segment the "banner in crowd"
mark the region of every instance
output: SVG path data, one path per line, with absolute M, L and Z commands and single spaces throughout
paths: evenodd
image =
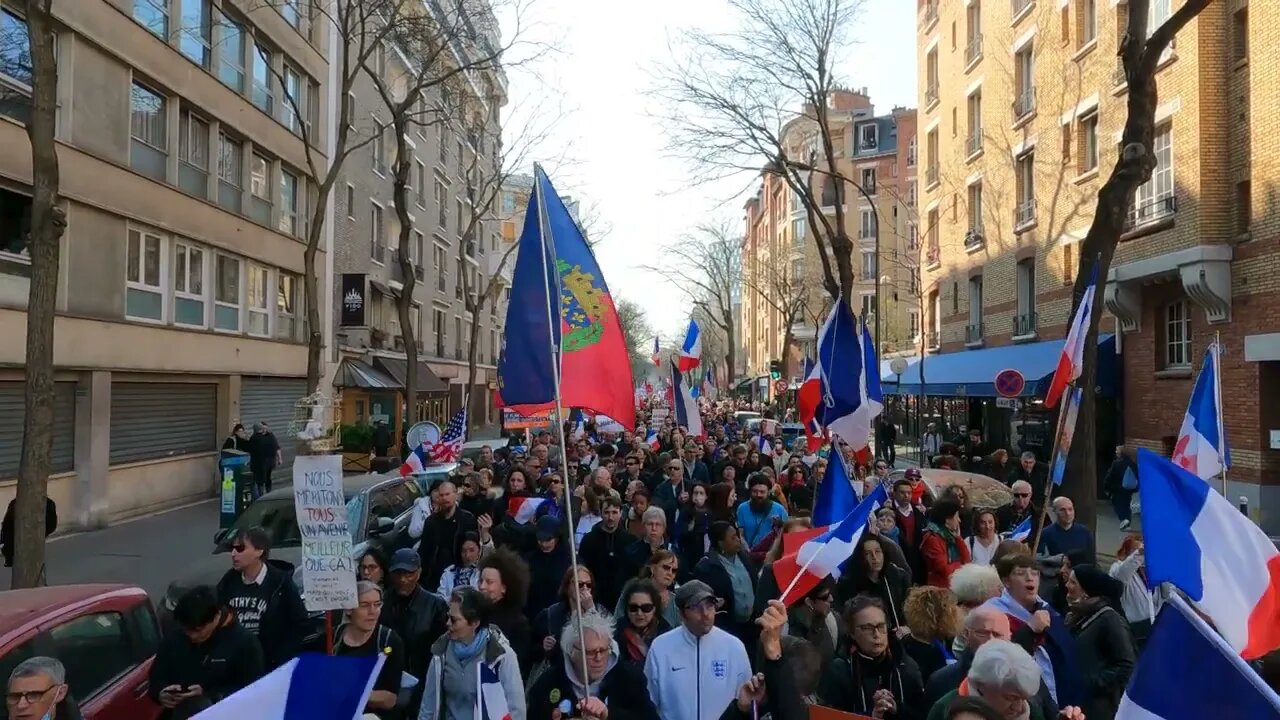
M 295 457 L 293 469 L 293 485 L 296 516 L 301 538 L 303 591 L 308 611 L 321 611 L 353 608 L 357 605 L 356 588 L 356 569 L 352 554 L 352 542 L 343 489 L 342 457 L 337 455 L 314 455 Z
M 1067 459 L 1074 436 L 1080 406 L 1082 398 L 1082 389 L 1077 388 L 1068 393 L 1066 403 L 1060 411 L 1065 414 L 1061 424 L 1061 431 L 1057 443 L 1051 469 L 1051 480 L 1054 485 L 1061 485 L 1064 479 Z

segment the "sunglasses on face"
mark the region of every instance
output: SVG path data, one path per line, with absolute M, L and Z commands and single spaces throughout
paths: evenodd
M 581 581 L 577 583 L 578 590 L 589 590 L 593 588 L 593 583 L 589 581 Z
M 664 564 L 657 567 L 667 572 L 674 573 L 678 570 L 676 565 L 670 565 Z
M 235 552 L 240 553 L 245 552 L 247 548 L 246 544 L 242 543 L 232 544 L 231 549 Z
M 1030 493 L 1026 493 L 1024 492 L 1022 493 L 1013 493 L 1014 498 L 1015 497 L 1019 497 L 1023 498 L 1030 497 Z
M 627 608 L 629 612 L 636 613 L 645 613 L 645 614 L 653 612 L 655 608 L 655 604 L 651 603 L 641 603 L 637 604 L 633 603 L 634 604 L 628 604 Z

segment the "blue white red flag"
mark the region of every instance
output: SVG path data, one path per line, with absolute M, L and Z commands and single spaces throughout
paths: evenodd
M 685 383 L 683 375 L 676 364 L 672 362 L 671 369 L 672 406 L 674 410 L 676 426 L 686 429 L 690 435 L 701 438 L 705 435 L 698 406 L 689 388 Z
M 805 361 L 803 381 L 797 391 L 798 418 L 804 427 L 809 453 L 816 452 L 825 441 L 825 431 L 819 419 L 819 412 L 823 399 L 822 383 L 820 375 L 820 369 L 812 359 L 806 357 Z
M 1254 720 L 1280 720 L 1280 697 L 1176 594 L 1163 606 L 1114 716 L 1116 720 L 1180 720 L 1192 718 L 1236 718 Z
M 406 477 L 412 474 L 424 472 L 428 466 L 432 463 L 431 454 L 431 446 L 423 444 L 410 451 L 400 469 L 400 476 Z
M 655 335 L 654 340 L 653 352 L 651 358 L 651 359 L 655 366 L 660 368 L 662 364 L 660 351 L 659 338 Z
M 873 420 L 883 408 L 874 344 L 864 323 L 861 328 L 848 304 L 842 297 L 835 304 L 819 338 L 817 364 L 822 385 L 822 400 L 818 414 L 821 424 L 830 432 L 841 437 L 855 452 L 868 448 Z
M 815 527 L 827 526 L 837 522 L 847 516 L 858 504 L 858 499 L 850 480 L 850 475 L 841 452 L 838 449 L 830 454 L 826 471 L 821 483 L 818 487 L 812 514 L 812 522 Z
M 765 456 L 773 454 L 773 447 L 765 435 L 761 432 L 756 438 L 757 449 L 760 454 Z
M 1094 303 L 1097 275 L 1097 265 L 1095 262 L 1092 276 L 1074 316 L 1057 365 L 1046 394 L 1045 405 L 1050 408 L 1055 407 L 1066 387 L 1077 380 L 1082 372 L 1083 354 Z
M 467 426 L 467 410 L 465 406 L 453 416 L 441 437 L 440 441 L 429 448 L 432 461 L 436 463 L 446 463 L 459 461 L 461 455 L 462 447 L 466 440 Z
M 1182 422 L 1172 458 L 1174 463 L 1205 480 L 1218 476 L 1230 466 L 1230 450 L 1223 431 L 1222 400 L 1220 396 L 1220 348 L 1216 342 L 1210 344 L 1192 392 L 1188 407 Z
M 1030 515 L 1010 531 L 1009 539 L 1019 542 L 1025 542 L 1031 534 L 1032 528 L 1032 521 Z
M 795 553 L 784 554 L 772 567 L 779 587 L 783 589 L 781 601 L 789 606 L 806 595 L 823 579 L 828 576 L 839 577 L 841 567 L 851 556 L 873 513 L 887 501 L 887 487 L 883 483 L 864 498 L 844 519 L 804 542 Z
M 507 514 L 516 524 L 523 525 L 528 523 L 534 519 L 538 509 L 549 499 L 530 497 L 512 497 L 508 499 Z
M 696 321 L 691 319 L 687 330 L 685 339 L 679 354 L 678 365 L 681 372 L 687 372 L 699 366 L 702 347 L 702 343 L 700 329 Z
M 613 418 L 628 429 L 636 427 L 631 366 L 617 311 L 599 266 L 580 229 L 541 167 L 535 167 L 534 190 L 531 194 L 514 270 L 498 367 L 499 395 L 496 404 L 528 416 L 556 406 L 557 372 L 562 406 L 588 409 Z
M 1213 622 L 1225 641 L 1248 661 L 1280 648 L 1280 552 L 1266 534 L 1205 481 L 1149 450 L 1138 449 L 1139 491 L 1142 505 L 1147 581 L 1151 588 L 1168 581 L 1188 596 Z
M 477 694 L 476 711 L 474 716 L 476 720 L 510 720 L 511 716 L 504 689 L 495 668 L 491 667 L 487 662 L 482 661 L 477 663 L 477 686 L 480 690 Z
M 357 720 L 364 716 L 364 709 L 385 659 L 381 652 L 370 655 L 352 656 L 330 656 L 308 653 L 293 659 L 254 682 L 195 715 L 198 720 L 300 720 L 318 718 L 333 718 L 337 720 Z
M 646 444 L 656 451 L 660 446 L 660 442 L 657 429 L 656 427 L 650 427 L 646 437 Z
M 702 395 L 713 402 L 716 398 L 717 390 L 714 374 L 714 365 L 708 365 L 705 371 L 702 384 Z

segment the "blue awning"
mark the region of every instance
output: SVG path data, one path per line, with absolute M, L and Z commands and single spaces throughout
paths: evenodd
M 1026 382 L 1021 397 L 1042 397 L 1047 389 L 1066 340 L 1058 339 L 1033 343 L 1020 344 L 926 356 L 924 360 L 924 394 L 934 396 L 997 397 L 994 381 L 996 375 L 1006 369 L 1015 369 L 1022 373 Z M 1114 396 L 1117 374 L 1114 335 L 1102 334 L 1099 338 L 1097 385 L 1101 396 Z M 921 393 L 921 360 L 911 362 L 900 377 L 882 368 L 882 384 L 887 392 L 912 395 Z

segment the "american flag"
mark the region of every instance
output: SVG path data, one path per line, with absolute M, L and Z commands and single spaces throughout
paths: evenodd
M 466 439 L 467 423 L 467 410 L 465 407 L 456 413 L 450 421 L 439 442 L 429 448 L 432 461 L 438 463 L 456 462 L 461 456 L 462 446 Z

